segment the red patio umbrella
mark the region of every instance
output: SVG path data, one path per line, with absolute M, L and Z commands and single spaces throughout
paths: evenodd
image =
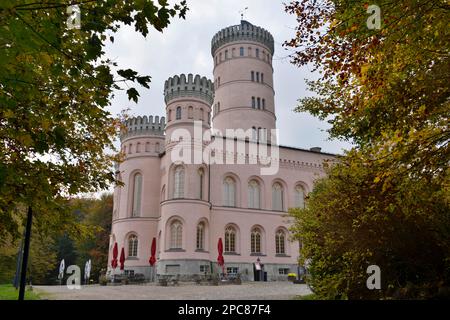
M 117 258 L 118 256 L 118 250 L 117 241 L 114 245 L 113 251 L 113 255 L 111 263 L 111 265 L 113 269 L 117 268 L 118 262 Z
M 124 270 L 125 254 L 123 246 L 121 250 L 120 261 L 119 259 L 120 263 L 120 270 Z
M 156 238 L 153 238 L 151 246 L 151 258 L 150 256 L 149 262 L 151 266 L 155 266 L 154 265 L 156 261 L 156 256 L 155 258 L 156 250 Z
M 218 257 L 217 259 L 218 265 L 222 267 L 222 270 L 224 274 L 224 264 L 223 249 L 223 245 L 222 238 L 219 238 L 218 245 Z

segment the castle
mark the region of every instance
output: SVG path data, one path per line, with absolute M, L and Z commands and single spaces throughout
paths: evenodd
M 177 275 L 183 280 L 189 280 L 197 275 L 222 272 L 222 267 L 217 266 L 219 238 L 223 240 L 224 271 L 229 274 L 240 274 L 242 280 L 285 280 L 289 272 L 298 272 L 299 243 L 290 239 L 289 230 L 291 219 L 287 214 L 288 208 L 304 206 L 305 195 L 312 190 L 314 180 L 324 175 L 323 161 L 333 159 L 335 155 L 321 152 L 320 147 L 307 150 L 282 146 L 277 142 L 272 59 L 274 52 L 274 39 L 268 31 L 243 20 L 240 24 L 222 29 L 212 38 L 211 51 L 214 62 L 214 81 L 193 74 L 170 77 L 165 83 L 164 90 L 167 117 L 134 117 L 125 122 L 126 129 L 121 135 L 121 147 L 126 159 L 117 166 L 116 175 L 125 185 L 115 187 L 113 216 L 108 267 L 110 273 L 113 247 L 117 243 L 119 250 L 125 248 L 125 273 L 140 273 L 151 279 L 166 275 Z M 156 265 L 151 268 L 149 261 L 153 239 L 156 239 Z

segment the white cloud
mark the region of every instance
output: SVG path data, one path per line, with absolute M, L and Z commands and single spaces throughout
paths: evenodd
M 282 43 L 293 36 L 296 23 L 295 17 L 285 13 L 282 1 L 266 0 L 243 1 L 239 0 L 188 0 L 189 11 L 185 20 L 175 18 L 163 33 L 152 30 L 146 38 L 134 31 L 134 27 L 123 27 L 115 37 L 115 42 L 106 48 L 107 56 L 116 60 L 121 68 L 132 68 L 143 74 L 151 75 L 152 79 L 149 91 L 142 87 L 140 100 L 137 105 L 127 99 L 125 91 L 116 92 L 111 108 L 114 115 L 129 106 L 133 115 L 164 115 L 165 109 L 163 94 L 163 86 L 166 79 L 171 76 L 182 73 L 197 73 L 212 79 L 213 61 L 210 52 L 211 39 L 216 32 L 225 27 L 239 23 L 240 19 L 239 11 L 246 7 L 250 8 L 245 13 L 245 19 L 270 31 L 275 39 L 274 71 L 275 93 L 275 104 L 277 116 L 277 126 L 280 130 L 280 144 L 306 148 L 319 145 L 325 151 L 338 153 L 343 148 L 348 148 L 349 144 L 337 141 L 328 141 L 328 134 L 322 131 L 330 126 L 306 114 L 292 112 L 298 98 L 312 94 L 307 92 L 304 79 L 317 77 L 306 68 L 299 68 L 289 63 L 286 52 L 282 47 Z M 179 1 L 169 1 L 174 3 Z

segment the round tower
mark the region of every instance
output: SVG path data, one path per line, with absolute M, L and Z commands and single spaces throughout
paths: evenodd
M 114 203 L 111 240 L 111 247 L 117 242 L 119 253 L 124 248 L 126 259 L 125 264 L 126 270 L 132 270 L 136 273 L 142 273 L 149 279 L 151 272 L 148 261 L 150 252 L 148 248 L 153 238 L 157 236 L 158 220 L 160 216 L 160 187 L 159 182 L 161 178 L 160 166 L 161 162 L 160 154 L 164 151 L 164 139 L 165 117 L 141 116 L 128 119 L 124 124 L 125 129 L 121 132 L 121 150 L 125 157 L 124 161 L 115 167 L 117 178 L 125 184 L 114 189 Z
M 213 106 L 213 127 L 225 135 L 225 129 L 233 129 L 254 130 L 260 135 L 265 135 L 264 133 L 276 128 L 276 121 L 274 99 L 272 57 L 274 53 L 274 38 L 267 30 L 253 25 L 243 19 L 240 24 L 225 28 L 216 33 L 211 42 L 211 53 L 214 60 L 214 72 L 215 98 Z
M 214 97 L 214 86 L 211 80 L 199 75 L 187 74 L 189 75 L 181 74 L 169 78 L 165 83 L 164 92 L 166 107 L 167 122 L 166 133 L 166 144 L 174 140 L 173 134 L 175 130 L 181 128 L 189 131 L 192 137 L 194 137 L 193 125 L 195 121 L 201 122 L 203 128 L 203 132 L 210 129 L 211 107 Z
M 209 264 L 209 254 L 208 229 L 210 218 L 210 212 L 208 188 L 208 172 L 207 167 L 202 158 L 202 147 L 207 143 L 203 139 L 203 133 L 210 130 L 211 107 L 214 97 L 214 89 L 213 82 L 205 77 L 181 74 L 169 78 L 165 83 L 164 89 L 167 117 L 165 154 L 162 160 L 161 170 L 163 174 L 161 182 L 161 217 L 159 223 L 158 237 L 160 246 L 157 271 L 160 275 L 175 273 L 183 275 L 187 279 L 194 274 L 198 274 L 201 266 Z M 203 228 L 202 242 L 196 241 L 199 225 Z

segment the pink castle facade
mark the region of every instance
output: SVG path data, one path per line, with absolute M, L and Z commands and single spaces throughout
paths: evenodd
M 223 241 L 224 270 L 228 273 L 238 273 L 243 280 L 259 280 L 265 272 L 268 280 L 285 280 L 290 272 L 298 273 L 299 243 L 290 239 L 289 230 L 292 219 L 286 215 L 289 208 L 303 206 L 305 197 L 312 189 L 314 180 L 324 175 L 323 160 L 333 159 L 334 155 L 320 152 L 320 147 L 307 150 L 281 146 L 277 143 L 272 61 L 274 42 L 271 33 L 242 20 L 241 24 L 220 30 L 212 39 L 212 54 L 214 61 L 214 81 L 193 74 L 170 77 L 165 83 L 166 117 L 136 117 L 126 121 L 127 131 L 121 135 L 121 148 L 127 158 L 117 167 L 117 176 L 125 185 L 114 189 L 114 204 L 108 269 L 111 273 L 112 249 L 115 243 L 126 251 L 125 270 L 129 273 L 142 273 L 148 278 L 177 274 L 182 280 L 189 280 L 199 275 L 222 272 L 217 263 L 219 238 Z M 152 239 L 156 239 L 156 265 L 151 267 L 149 262 Z M 231 136 L 228 129 L 240 130 L 248 134 L 243 138 Z M 262 168 L 276 167 L 271 174 L 262 174 Z M 264 145 L 269 150 L 263 158 L 259 155 Z

